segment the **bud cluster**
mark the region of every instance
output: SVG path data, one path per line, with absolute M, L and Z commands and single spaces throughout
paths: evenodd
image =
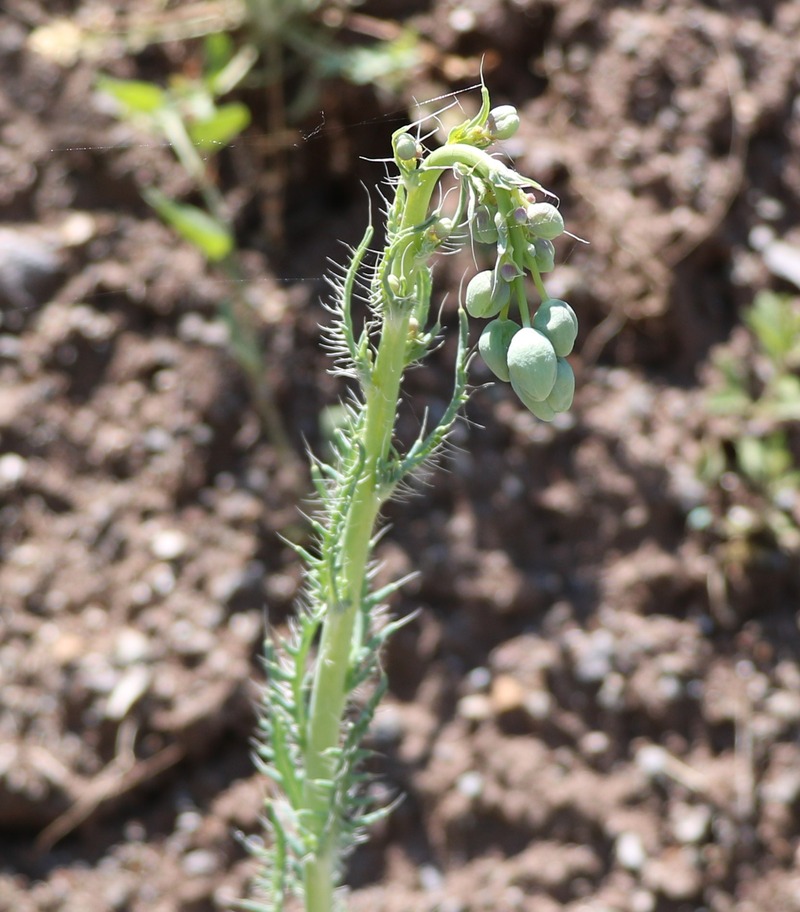
M 478 349 L 483 360 L 498 379 L 509 383 L 523 404 L 540 419 L 549 421 L 570 407 L 575 389 L 574 373 L 566 360 L 575 343 L 578 327 L 576 314 L 568 302 L 548 297 L 541 277 L 553 270 L 555 261 L 554 239 L 565 233 L 564 221 L 557 207 L 551 203 L 539 200 L 522 186 L 509 186 L 500 171 L 500 180 L 480 182 L 475 206 L 471 214 L 470 229 L 474 243 L 496 247 L 495 267 L 480 272 L 468 283 L 465 295 L 465 309 L 474 318 L 491 320 L 481 334 Z M 502 138 L 512 135 L 519 123 L 515 110 L 508 105 L 490 112 L 484 129 Z M 530 276 L 541 301 L 532 315 L 525 275 Z M 512 311 L 515 307 L 519 313 L 518 321 Z

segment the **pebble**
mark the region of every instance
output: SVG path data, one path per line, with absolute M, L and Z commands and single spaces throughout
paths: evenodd
M 189 543 L 186 535 L 178 529 L 164 529 L 154 534 L 150 544 L 151 551 L 156 558 L 167 561 L 176 559 L 183 555 L 186 551 Z
M 483 721 L 491 717 L 492 713 L 492 704 L 490 699 L 487 695 L 478 693 L 466 695 L 458 701 L 457 708 L 458 715 L 467 720 L 476 722 Z
M 692 805 L 681 803 L 674 807 L 671 814 L 672 820 L 672 831 L 677 841 L 684 844 L 698 843 L 704 840 L 709 828 L 711 820 L 711 810 L 705 805 Z
M 131 627 L 123 627 L 117 636 L 114 647 L 114 658 L 118 665 L 125 667 L 139 662 L 147 657 L 150 651 L 149 640 L 142 632 Z
M 10 452 L 0 456 L 0 487 L 8 488 L 12 488 L 18 485 L 24 478 L 27 471 L 27 462 L 20 454 Z
M 186 854 L 182 860 L 182 867 L 186 874 L 190 876 L 207 876 L 216 872 L 219 867 L 219 860 L 216 853 L 202 849 L 197 849 Z
M 515 678 L 510 675 L 498 675 L 492 683 L 490 694 L 492 708 L 498 716 L 516 711 L 524 706 L 526 693 L 524 686 Z
M 483 791 L 485 779 L 483 775 L 479 772 L 474 770 L 466 772 L 459 776 L 456 782 L 456 788 L 460 793 L 469 798 L 476 798 L 480 796 Z
M 124 719 L 132 707 L 144 694 L 147 690 L 151 680 L 151 669 L 143 665 L 134 665 L 127 669 L 116 683 L 107 700 L 105 710 L 105 716 L 110 719 L 118 721 Z
M 0 228 L 0 296 L 16 308 L 29 309 L 39 303 L 38 297 L 44 283 L 51 281 L 60 268 L 60 260 L 57 252 L 52 245 L 32 231 L 7 228 Z
M 640 836 L 632 831 L 627 831 L 620 834 L 616 840 L 615 849 L 616 858 L 621 866 L 632 871 L 637 871 L 641 869 L 647 857 L 647 854 Z

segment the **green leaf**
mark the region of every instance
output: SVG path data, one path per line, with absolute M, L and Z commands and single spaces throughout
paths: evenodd
M 150 114 L 166 106 L 168 102 L 168 97 L 166 92 L 155 84 L 136 80 L 122 80 L 101 76 L 97 82 L 98 88 L 110 95 L 130 114 Z
M 217 107 L 211 116 L 205 119 L 196 121 L 188 125 L 188 130 L 193 143 L 203 149 L 213 148 L 218 149 L 226 145 L 238 136 L 250 124 L 250 113 L 248 107 L 242 103 L 234 102 Z
M 189 204 L 175 202 L 156 189 L 149 189 L 144 192 L 145 199 L 158 213 L 165 222 L 177 231 L 180 235 L 199 249 L 208 260 L 215 262 L 222 260 L 230 253 L 234 245 L 234 240 L 231 233 L 227 227 L 202 210 Z
M 227 32 L 220 31 L 211 33 L 206 36 L 203 43 L 204 61 L 204 77 L 212 79 L 230 62 L 234 52 L 234 42 Z

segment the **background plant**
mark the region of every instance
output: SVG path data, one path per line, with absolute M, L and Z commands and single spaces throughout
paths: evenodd
M 563 232 L 563 219 L 536 182 L 521 176 L 485 151 L 495 140 L 512 137 L 520 122 L 512 106 L 492 109 L 485 88 L 479 113 L 450 132 L 446 145 L 429 152 L 408 128 L 393 135 L 394 164 L 400 176 L 390 181 L 386 209 L 386 242 L 381 250 L 371 251 L 372 225 L 334 285 L 333 322 L 326 339 L 338 373 L 356 381 L 334 435 L 331 461 L 313 460 L 312 473 L 320 503 L 313 521 L 316 549 L 296 548 L 307 566 L 305 600 L 287 637 L 267 639 L 265 650 L 267 681 L 260 715 L 257 765 L 275 786 L 266 804 L 270 849 L 254 849 L 261 862 L 256 899 L 243 904 L 253 912 L 279 911 L 290 893 L 304 897 L 306 912 L 329 912 L 335 907 L 334 892 L 341 878 L 342 859 L 385 808 L 373 808 L 367 800 L 359 767 L 365 753 L 361 744 L 385 686 L 379 658 L 383 643 L 406 620 L 386 623 L 381 605 L 403 580 L 375 592 L 370 587 L 379 510 L 405 480 L 441 449 L 467 397 L 468 315 L 493 320 L 481 333 L 481 353 L 498 378 L 508 380 L 525 406 L 547 421 L 570 406 L 575 383 L 565 358 L 574 344 L 578 324 L 568 303 L 548 298 L 541 275 L 553 267 L 552 239 Z M 424 422 L 417 438 L 406 448 L 396 438 L 397 409 L 404 374 L 437 345 L 440 323 L 431 317 L 432 257 L 471 239 L 495 249 L 495 267 L 473 277 L 466 291 L 466 310 L 459 308 L 458 343 L 450 402 L 439 420 Z M 448 194 L 436 192 L 443 174 L 458 178 L 457 203 L 448 207 Z M 352 301 L 360 293 L 369 308 L 369 317 L 362 327 L 353 323 Z M 532 313 L 528 276 L 541 302 Z
M 170 198 L 155 187 L 143 188 L 143 196 L 167 224 L 198 249 L 209 262 L 219 267 L 228 281 L 229 297 L 220 301 L 220 312 L 228 328 L 231 351 L 247 379 L 252 399 L 268 436 L 281 450 L 285 458 L 291 458 L 291 446 L 276 404 L 259 336 L 260 320 L 245 295 L 245 277 L 236 243 L 232 214 L 216 182 L 213 166 L 214 157 L 245 130 L 251 118 L 248 106 L 239 101 L 220 102 L 221 98 L 238 85 L 255 63 L 255 51 L 248 44 L 237 51 L 229 35 L 219 31 L 203 38 L 203 70 L 195 79 L 173 74 L 166 89 L 145 81 L 115 79 L 105 76 L 98 81 L 99 88 L 115 99 L 122 116 L 151 134 L 165 139 L 196 188 L 202 202 L 200 206 Z
M 800 308 L 796 297 L 762 290 L 742 317 L 747 333 L 716 351 L 712 361 L 713 379 L 704 403 L 713 421 L 714 432 L 707 435 L 699 470 L 701 479 L 721 492 L 731 491 L 731 477 L 740 477 L 749 496 L 749 504 L 728 495 L 722 518 L 716 520 L 707 507 L 700 508 L 689 518 L 695 527 L 714 527 L 724 538 L 753 540 L 766 530 L 779 548 L 795 553 L 800 547 L 800 470 L 798 463 L 795 424 L 800 415 Z

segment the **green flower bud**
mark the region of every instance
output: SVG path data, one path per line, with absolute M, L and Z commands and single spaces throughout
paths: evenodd
M 493 373 L 501 380 L 506 382 L 510 380 L 507 360 L 509 347 L 513 337 L 522 328 L 512 320 L 492 320 L 484 329 L 479 339 L 478 348 L 482 359 Z
M 566 357 L 572 350 L 578 333 L 578 321 L 575 312 L 567 302 L 557 299 L 548 299 L 541 304 L 533 318 L 533 327 L 545 335 L 551 342 L 558 357 Z
M 416 159 L 418 152 L 418 144 L 412 135 L 407 132 L 403 132 L 394 139 L 394 148 L 396 157 L 400 161 L 408 161 Z
M 529 228 L 536 236 L 547 239 L 552 239 L 564 233 L 564 221 L 558 209 L 550 203 L 536 203 L 529 206 L 527 210 Z
M 541 420 L 549 422 L 553 420 L 557 413 L 549 403 L 549 399 L 540 401 L 526 395 L 518 389 L 515 388 L 515 392 L 522 403 L 533 415 Z
M 480 206 L 476 210 L 472 227 L 473 236 L 476 242 L 487 244 L 496 244 L 498 240 L 498 232 L 495 224 L 493 211 L 487 206 Z
M 557 357 L 554 349 L 548 338 L 536 329 L 530 326 L 522 329 L 514 335 L 509 346 L 507 360 L 510 381 L 517 395 L 527 404 L 526 400 L 543 401 L 549 396 L 555 383 L 557 370 Z
M 445 240 L 452 232 L 454 228 L 454 223 L 452 219 L 448 217 L 441 217 L 431 226 L 430 230 L 434 238 L 439 241 Z
M 528 254 L 534 260 L 537 270 L 541 273 L 551 272 L 555 266 L 555 248 L 551 241 L 544 238 L 537 238 L 534 242 L 528 246 Z
M 492 136 L 496 139 L 504 140 L 509 139 L 516 133 L 520 125 L 520 120 L 516 108 L 511 105 L 501 105 L 491 110 L 488 117 L 487 126 Z
M 472 278 L 467 287 L 465 298 L 466 308 L 469 314 L 476 318 L 488 318 L 495 317 L 510 302 L 510 289 L 508 285 L 502 282 L 495 282 L 493 270 L 486 270 L 479 273 Z
M 556 379 L 552 390 L 545 402 L 556 412 L 563 412 L 569 409 L 572 404 L 575 390 L 575 378 L 572 368 L 566 360 L 559 356 L 557 363 Z

